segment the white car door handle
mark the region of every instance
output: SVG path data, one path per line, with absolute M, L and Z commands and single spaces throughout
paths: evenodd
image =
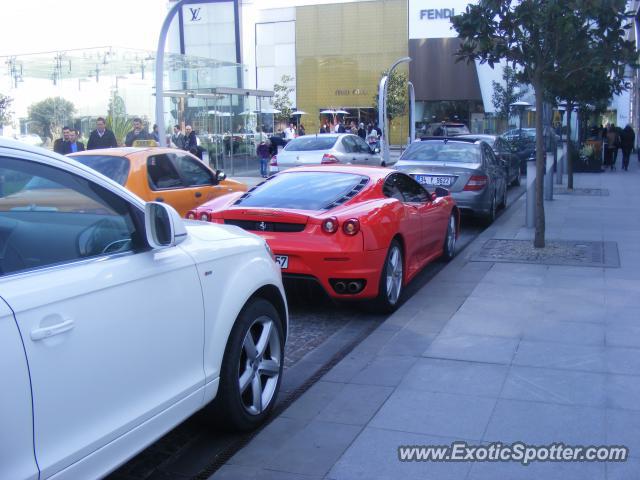
M 62 322 L 51 326 L 40 328 L 35 329 L 31 331 L 31 338 L 33 341 L 37 341 L 61 334 L 70 330 L 74 328 L 74 324 L 73 320 L 66 320 Z

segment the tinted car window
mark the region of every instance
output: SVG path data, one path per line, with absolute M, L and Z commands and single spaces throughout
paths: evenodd
M 0 276 L 16 272 L 40 268 L 96 256 L 131 251 L 143 236 L 137 234 L 132 209 L 126 201 L 113 193 L 83 178 L 50 166 L 18 159 L 0 158 L 0 232 Z M 45 189 L 28 190 L 28 185 L 48 185 Z
M 399 160 L 418 161 L 427 161 L 449 163 L 480 163 L 481 161 L 479 146 L 471 143 L 467 143 L 451 141 L 447 142 L 439 141 L 414 142 L 404 151 Z
M 354 137 L 348 136 L 343 138 L 342 143 L 343 146 L 345 150 L 345 152 L 350 153 L 358 153 L 359 149 L 354 139 Z
M 183 179 L 188 186 L 196 186 L 211 185 L 215 184 L 212 172 L 205 167 L 200 161 L 185 155 L 175 155 L 174 158 L 176 168 Z
M 85 156 L 71 156 L 75 160 L 95 170 L 113 180 L 121 185 L 125 184 L 129 174 L 130 167 L 130 163 L 127 157 L 99 155 L 89 155 Z
M 260 185 L 236 202 L 236 205 L 250 207 L 282 208 L 308 210 L 321 210 L 352 191 L 367 179 L 363 176 L 345 173 L 329 172 L 297 172 L 293 173 L 283 173 Z
M 358 148 L 361 153 L 370 153 L 371 151 L 369 145 L 360 137 L 358 136 L 354 138 Z
M 317 136 L 318 137 L 310 136 L 305 136 L 290 141 L 285 147 L 284 150 L 289 151 L 304 151 L 327 150 L 332 149 L 335 143 L 336 143 L 337 137 Z
M 392 175 L 392 181 L 403 195 L 405 203 L 421 203 L 429 200 L 429 196 L 425 189 L 409 176 L 400 174 Z
M 178 188 L 185 187 L 169 155 L 165 154 L 160 154 L 151 156 L 147 160 L 148 181 L 151 189 L 156 190 Z

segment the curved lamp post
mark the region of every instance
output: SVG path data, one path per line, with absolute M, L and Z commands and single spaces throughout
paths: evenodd
M 167 146 L 165 129 L 164 114 L 163 78 L 164 68 L 164 49 L 169 28 L 173 19 L 178 11 L 188 0 L 179 0 L 169 11 L 166 16 L 161 28 L 157 48 L 155 69 L 156 121 L 160 133 L 159 138 L 159 144 L 163 147 Z
M 397 60 L 390 68 L 387 75 L 380 80 L 378 98 L 378 124 L 382 130 L 381 147 L 381 152 L 383 156 L 383 162 L 388 163 L 390 155 L 389 144 L 388 138 L 389 138 L 387 126 L 386 124 L 388 80 L 396 67 L 403 63 L 408 63 L 412 61 L 411 57 L 404 57 Z

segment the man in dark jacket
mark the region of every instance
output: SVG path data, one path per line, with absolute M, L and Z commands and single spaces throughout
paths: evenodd
M 106 129 L 106 123 L 104 117 L 99 117 L 96 121 L 96 129 L 91 132 L 87 144 L 87 150 L 106 148 L 114 148 L 118 146 L 114 133 L 110 130 Z
M 188 151 L 202 160 L 202 152 L 197 142 L 197 136 L 195 132 L 190 125 L 186 125 L 185 128 L 184 146 L 183 149 Z
M 53 148 L 54 152 L 64 155 L 67 151 L 68 145 L 70 128 L 68 126 L 64 126 L 62 130 L 62 137 L 55 140 Z
M 69 132 L 68 140 L 65 144 L 64 154 L 74 153 L 84 151 L 85 147 L 83 143 L 77 140 L 78 136 L 78 132 L 74 129 L 71 129 Z
M 136 140 L 154 140 L 151 136 L 147 131 L 143 129 L 142 120 L 139 118 L 133 118 L 133 130 L 127 133 L 125 140 L 125 145 L 130 148 Z
M 627 172 L 631 153 L 634 147 L 635 143 L 635 133 L 632 127 L 628 123 L 622 131 L 621 138 L 622 157 L 623 165 L 623 169 Z

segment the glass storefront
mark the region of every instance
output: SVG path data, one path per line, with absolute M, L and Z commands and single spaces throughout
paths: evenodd
M 365 123 L 377 121 L 377 91 L 382 72 L 388 69 L 397 59 L 407 56 L 407 0 L 384 0 L 376 1 L 296 7 L 296 18 L 297 108 L 309 113 L 302 118 L 307 133 L 319 132 L 321 122 L 333 120 L 333 116 L 321 115 L 322 110 L 343 110 L 349 113 L 336 116 L 348 122 Z M 400 117 L 391 122 L 391 144 L 405 143 L 408 133 L 408 117 Z M 407 72 L 407 66 L 400 66 L 399 70 Z

